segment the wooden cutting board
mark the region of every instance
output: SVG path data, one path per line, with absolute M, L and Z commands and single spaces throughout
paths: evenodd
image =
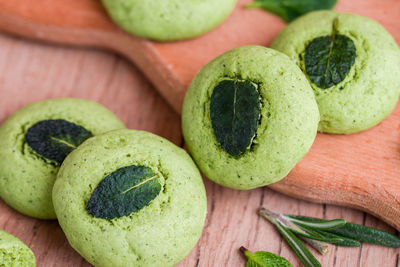
M 244 5 L 252 0 L 240 0 L 233 14 L 217 29 L 199 38 L 187 41 L 170 43 L 158 43 L 144 40 L 126 34 L 115 26 L 107 17 L 99 2 L 95 0 L 21 0 L 17 1 L 0 0 L 0 29 L 21 36 L 64 44 L 99 47 L 114 50 L 124 55 L 136 64 L 146 75 L 176 111 L 180 111 L 185 91 L 197 71 L 211 59 L 229 49 L 237 46 L 250 44 L 269 45 L 278 32 L 285 26 L 279 18 L 260 10 L 244 10 Z M 365 132 L 348 136 L 319 134 L 310 152 L 283 181 L 269 186 L 273 189 L 298 198 L 324 203 L 331 203 L 360 209 L 375 215 L 400 230 L 400 104 L 392 115 L 375 128 Z M 341 0 L 335 10 L 350 12 L 370 17 L 381 22 L 400 44 L 400 2 L 396 0 Z

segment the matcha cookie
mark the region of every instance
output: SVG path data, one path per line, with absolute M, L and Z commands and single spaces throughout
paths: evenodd
M 182 122 L 183 132 L 187 147 L 202 172 L 209 178 L 219 184 L 237 189 L 250 189 L 263 186 L 277 181 L 283 178 L 307 152 L 311 146 L 316 135 L 319 116 L 317 105 L 311 87 L 299 68 L 285 55 L 272 49 L 256 46 L 247 46 L 231 50 L 211 61 L 197 74 L 189 88 L 183 105 Z
M 203 34 L 209 31 L 221 23 L 231 12 L 234 8 L 237 0 L 173 0 L 102 0 L 104 6 L 111 17 L 118 25 L 130 33 L 145 38 L 161 41 L 171 41 L 192 38 Z
M 89 262 L 96 266 L 163 266 L 172 266 L 182 260 L 193 248 L 201 235 L 206 215 L 207 207 L 205 190 L 201 176 L 193 161 L 185 151 L 166 140 L 150 133 L 130 130 L 117 130 L 89 139 L 67 157 L 60 169 L 53 191 L 53 201 L 59 222 L 71 245 L 77 251 Z
M 0 266 L 9 267 L 34 267 L 36 264 L 35 256 L 28 246 L 20 240 L 12 235 L 0 229 Z
M 287 26 L 278 36 L 271 47 L 288 55 L 304 72 L 314 91 L 319 108 L 321 119 L 319 126 L 319 131 L 330 133 L 353 133 L 368 129 L 376 125 L 389 115 L 397 103 L 400 91 L 400 49 L 390 34 L 378 23 L 370 19 L 356 15 L 339 13 L 332 11 L 319 11 L 303 16 Z
M 124 128 L 123 123 L 112 113 L 102 106 L 91 101 L 65 98 L 42 101 L 25 106 L 8 118 L 0 128 L 0 197 L 8 204 L 25 215 L 43 219 L 52 219 L 56 218 L 52 202 L 52 188 L 60 165 L 67 154 L 89 137 L 112 130 Z

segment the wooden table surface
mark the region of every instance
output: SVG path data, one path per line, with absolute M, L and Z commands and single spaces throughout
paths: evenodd
M 43 44 L 16 38 L 0 34 L 0 122 L 23 105 L 43 99 L 66 96 L 91 99 L 104 105 L 113 111 L 126 123 L 129 128 L 146 130 L 160 135 L 170 140 L 179 146 L 183 146 L 180 124 L 180 117 L 172 110 L 134 66 L 118 56 L 113 54 L 95 50 L 71 48 Z M 200 241 L 190 254 L 179 266 L 244 266 L 245 261 L 237 250 L 242 245 L 253 251 L 262 250 L 268 251 L 284 256 L 295 266 L 301 265 L 287 245 L 271 225 L 256 215 L 255 211 L 261 205 L 280 212 L 330 218 L 345 218 L 349 221 L 376 227 L 398 234 L 395 230 L 370 215 L 348 208 L 311 203 L 288 197 L 265 188 L 249 191 L 237 191 L 224 188 L 205 179 L 208 198 L 208 215 L 205 228 Z M 29 218 L 16 212 L 0 200 L 0 229 L 4 229 L 20 238 L 30 246 L 36 254 L 38 267 L 57 266 L 91 266 L 71 248 L 56 221 L 46 221 Z M 400 267 L 400 249 L 387 248 L 364 244 L 361 248 L 346 248 L 330 246 L 331 253 L 322 257 L 312 250 L 323 266 L 354 267 Z

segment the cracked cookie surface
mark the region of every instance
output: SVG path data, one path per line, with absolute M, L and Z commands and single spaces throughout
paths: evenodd
M 231 13 L 235 6 L 237 0 L 173 0 L 101 0 L 104 6 L 111 17 L 117 24 L 128 32 L 141 37 L 161 41 L 171 41 L 187 39 L 199 36 L 209 31 L 218 25 Z
M 0 266 L 5 266 L 5 267 L 9 266 L 16 267 L 35 267 L 36 263 L 36 260 L 34 255 L 30 248 L 18 238 L 0 229 Z
M 85 128 L 95 135 L 116 129 L 125 128 L 123 124 L 114 114 L 104 107 L 94 102 L 80 99 L 63 98 L 37 102 L 26 106 L 17 111 L 6 120 L 0 127 L 0 195 L 3 200 L 15 209 L 24 214 L 33 217 L 43 219 L 55 219 L 56 217 L 53 206 L 52 199 L 52 189 L 60 164 L 41 155 L 35 151 L 28 144 L 25 137 L 29 129 L 30 129 L 39 122 L 50 120 L 64 120 L 81 126 Z
M 311 87 L 298 67 L 285 55 L 272 49 L 259 46 L 246 46 L 233 49 L 216 58 L 204 67 L 193 80 L 185 98 L 182 115 L 182 128 L 187 147 L 202 172 L 210 179 L 219 184 L 232 188 L 245 190 L 267 185 L 282 179 L 308 151 L 315 139 L 319 118 L 318 108 Z M 254 136 L 252 130 L 251 135 L 236 134 L 230 135 L 230 143 L 235 143 L 239 140 L 231 140 L 235 136 L 247 136 L 247 148 L 239 154 L 231 154 L 221 144 L 217 137 L 213 126 L 211 112 L 212 107 L 211 103 L 213 92 L 222 82 L 227 80 L 246 81 L 255 86 L 239 88 L 241 90 L 249 90 L 256 87 L 253 95 L 260 95 L 259 101 L 239 101 L 239 92 L 233 99 L 239 105 L 232 105 L 219 101 L 221 108 L 214 111 L 221 114 L 229 107 L 236 106 L 236 115 L 244 120 L 252 119 L 258 123 Z M 234 127 L 226 132 L 244 131 L 247 123 L 235 123 Z M 250 102 L 257 106 L 253 109 L 244 108 L 240 105 L 247 107 Z M 242 112 L 253 112 L 251 116 Z M 228 95 L 229 88 L 224 89 Z
M 396 105 L 400 92 L 400 49 L 391 35 L 378 23 L 370 19 L 356 15 L 327 11 L 316 11 L 299 18 L 282 30 L 270 47 L 287 54 L 304 72 L 314 91 L 321 117 L 319 125 L 319 131 L 323 132 L 340 134 L 345 133 L 353 133 L 368 129 L 376 125 L 389 115 Z M 307 47 L 314 39 L 332 35 L 332 24 L 337 20 L 336 33 L 350 39 L 356 48 L 356 55 L 354 63 L 344 79 L 329 88 L 321 88 L 312 82 L 306 71 L 305 56 Z
M 88 261 L 96 266 L 172 266 L 182 260 L 192 249 L 200 237 L 203 228 L 207 210 L 207 203 L 204 185 L 198 169 L 188 154 L 183 150 L 165 139 L 147 132 L 130 130 L 118 130 L 90 138 L 70 154 L 63 163 L 57 177 L 53 192 L 53 200 L 59 222 L 71 245 L 76 250 Z M 146 205 L 128 215 L 107 219 L 95 217 L 88 212 L 87 205 L 95 190 L 105 178 L 118 170 L 132 165 L 146 167 L 153 172 L 150 176 L 154 177 L 161 188 L 158 194 Z M 109 186 L 113 184 L 118 187 L 122 183 L 109 183 L 101 186 Z M 130 190 L 121 189 L 123 193 Z M 130 184 L 126 188 L 132 188 Z

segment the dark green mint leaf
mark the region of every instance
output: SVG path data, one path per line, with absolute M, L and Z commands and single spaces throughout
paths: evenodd
M 336 4 L 338 0 L 254 0 L 254 2 L 247 5 L 246 7 L 251 8 L 260 8 L 270 12 L 280 17 L 286 21 L 289 22 L 309 12 L 320 10 L 328 10 L 333 8 Z
M 37 153 L 45 158 L 56 162 L 60 164 L 64 161 L 65 157 L 87 139 L 93 136 L 93 134 L 82 126 L 60 119 L 55 120 L 44 120 L 38 122 L 29 128 L 25 135 L 25 139 L 28 145 Z
M 259 251 L 253 254 L 250 251 L 243 247 L 240 248 L 240 249 L 248 259 L 246 266 L 247 267 L 292 267 L 292 265 L 289 261 L 284 258 L 269 252 L 261 251 Z
M 306 72 L 312 82 L 322 89 L 326 89 L 342 82 L 350 71 L 355 62 L 356 54 L 356 49 L 353 41 L 349 37 L 342 35 L 336 33 L 336 26 L 337 20 L 335 20 L 333 24 L 333 30 L 332 35 L 328 36 L 317 37 L 308 44 L 305 53 L 305 64 Z
M 109 219 L 119 218 L 125 216 L 129 216 L 130 214 L 138 211 L 149 204 L 153 199 L 157 197 L 161 190 L 161 185 L 157 179 L 158 177 L 150 167 L 131 165 L 133 166 L 123 167 L 108 175 L 98 184 L 87 204 L 87 209 L 89 213 L 98 218 Z
M 211 97 L 210 110 L 210 116 L 213 130 L 217 140 L 220 144 L 222 148 L 232 156 L 238 156 L 245 152 L 251 145 L 256 133 L 260 116 L 260 111 L 261 107 L 260 96 L 256 85 L 248 81 L 228 80 L 222 80 L 214 89 Z

